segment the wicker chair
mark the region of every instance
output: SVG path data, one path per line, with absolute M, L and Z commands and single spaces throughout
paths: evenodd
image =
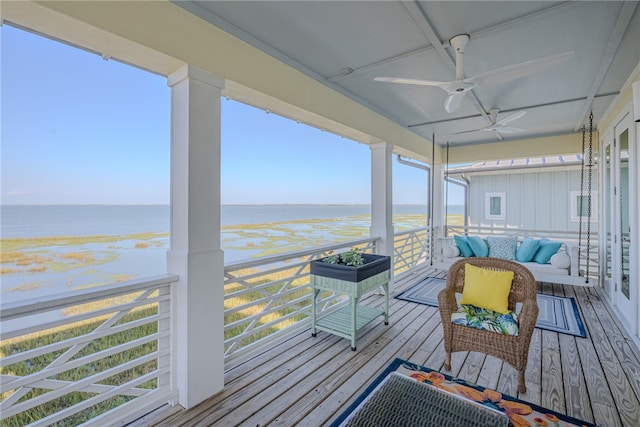
M 445 370 L 451 370 L 451 353 L 459 351 L 472 351 L 481 352 L 501 359 L 514 367 L 519 373 L 518 392 L 526 392 L 524 376 L 528 358 L 529 345 L 538 314 L 538 307 L 536 298 L 537 288 L 533 274 L 525 267 L 515 262 L 496 258 L 465 258 L 454 263 L 448 270 L 446 287 L 437 295 L 444 333 L 444 342 L 446 357 L 444 366 Z M 451 315 L 458 307 L 455 294 L 462 292 L 464 286 L 465 268 L 466 263 L 479 267 L 491 269 L 513 271 L 514 277 L 509 297 L 508 308 L 513 311 L 516 307 L 516 303 L 522 303 L 522 308 L 518 315 L 519 335 L 511 336 L 452 323 Z

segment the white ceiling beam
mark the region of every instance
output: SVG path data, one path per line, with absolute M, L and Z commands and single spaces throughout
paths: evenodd
M 409 57 L 427 52 L 434 49 L 432 46 L 417 49 L 395 56 L 378 61 L 374 63 L 353 69 L 354 68 L 343 69 L 341 73 L 327 78 L 327 81 L 334 82 L 334 83 L 345 79 L 353 77 L 376 68 L 397 62 Z
M 592 107 L 593 101 L 600 86 L 605 76 L 611 65 L 636 8 L 639 2 L 635 1 L 625 1 L 621 8 L 614 28 L 611 34 L 603 55 L 600 61 L 598 72 L 587 95 L 587 99 L 584 103 L 572 132 L 578 132 L 582 127 Z
M 497 32 L 503 31 L 523 24 L 534 19 L 541 19 L 549 15 L 557 14 L 561 10 L 567 8 L 574 8 L 581 7 L 587 3 L 571 1 L 551 6 L 544 9 L 514 18 L 510 20 L 504 21 L 494 25 L 480 29 L 470 34 L 474 38 Z
M 373 63 L 356 68 L 352 68 L 348 73 L 343 72 L 329 77 L 325 80 L 332 82 L 336 82 L 359 75 L 361 73 L 367 71 L 405 59 L 428 51 L 434 49 L 438 46 L 446 53 L 444 46 L 439 39 L 434 33 L 435 39 L 439 41 L 434 45 L 421 48 L 377 61 Z M 579 7 L 583 4 L 574 2 L 566 2 L 558 5 L 555 5 L 539 11 L 525 15 L 491 26 L 481 29 L 470 34 L 473 38 L 485 35 L 519 25 L 531 19 L 539 19 L 547 15 L 556 13 L 560 10 L 569 7 Z M 423 21 L 425 16 L 421 16 L 418 20 Z M 452 70 L 455 70 L 455 63 Z M 407 6 L 407 2 L 402 4 Z M 418 10 L 417 13 L 423 13 Z

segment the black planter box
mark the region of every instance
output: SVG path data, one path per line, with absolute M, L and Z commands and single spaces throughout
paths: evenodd
M 365 264 L 358 266 L 349 266 L 337 264 L 332 264 L 323 262 L 324 258 L 310 262 L 310 273 L 313 275 L 322 276 L 356 283 L 390 269 L 390 256 L 370 254 L 362 254 Z

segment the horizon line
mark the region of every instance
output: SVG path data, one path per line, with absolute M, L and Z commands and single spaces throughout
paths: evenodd
M 125 203 L 47 203 L 12 203 L 8 204 L 0 204 L 0 207 L 11 206 L 86 206 L 170 206 L 170 204 L 156 203 L 141 203 L 139 204 Z M 224 203 L 219 206 L 371 206 L 371 204 L 359 203 Z M 398 203 L 391 206 L 428 206 L 427 204 L 415 203 Z M 457 204 L 447 204 L 450 205 L 459 205 Z

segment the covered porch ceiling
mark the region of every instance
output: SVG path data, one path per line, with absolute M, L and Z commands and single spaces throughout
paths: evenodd
M 178 1 L 178 5 L 386 117 L 417 134 L 438 144 L 466 145 L 564 135 L 579 131 L 593 109 L 595 126 L 640 60 L 640 13 L 637 1 L 559 2 L 522 1 L 514 2 L 478 1 L 469 2 L 399 1 L 242 1 Z M 456 53 L 448 40 L 459 34 L 468 34 L 470 39 L 464 50 L 464 77 L 469 78 L 497 69 L 568 52 L 566 59 L 545 68 L 511 80 L 498 73 L 491 82 L 481 82 L 464 97 L 458 111 L 449 113 L 443 106 L 448 93 L 439 87 L 378 82 L 374 78 L 384 76 L 443 81 L 455 80 Z M 524 110 L 525 115 L 506 124 L 523 130 L 516 133 L 483 130 L 455 135 L 451 133 L 483 128 L 491 124 L 490 109 L 499 109 L 498 121 Z M 526 72 L 536 68 L 533 64 L 521 68 Z
M 188 1 L 158 2 L 3 2 L 3 19 L 120 60 L 169 76 L 182 63 L 193 64 L 226 79 L 225 94 L 242 101 L 277 112 L 365 143 L 385 141 L 395 145 L 394 152 L 428 162 L 433 138 L 441 148 L 450 142 L 457 162 L 550 155 L 576 153 L 579 148 L 575 134 L 588 122 L 592 110 L 596 130 L 608 108 L 631 76 L 640 72 L 640 9 L 638 1 L 583 1 L 577 2 L 493 1 Z M 463 77 L 472 78 L 498 69 L 541 59 L 543 66 L 523 65 L 515 72 L 491 74 L 465 93 L 456 112 L 445 111 L 446 90 L 435 86 L 399 84 L 374 80 L 378 77 L 397 77 L 448 82 L 456 80 L 456 55 L 449 39 L 465 33 L 470 37 L 464 49 Z M 520 128 L 520 132 L 476 130 L 491 126 L 493 108 L 498 122 L 515 114 L 519 115 L 505 126 Z M 553 55 L 564 55 L 555 63 L 546 60 Z

